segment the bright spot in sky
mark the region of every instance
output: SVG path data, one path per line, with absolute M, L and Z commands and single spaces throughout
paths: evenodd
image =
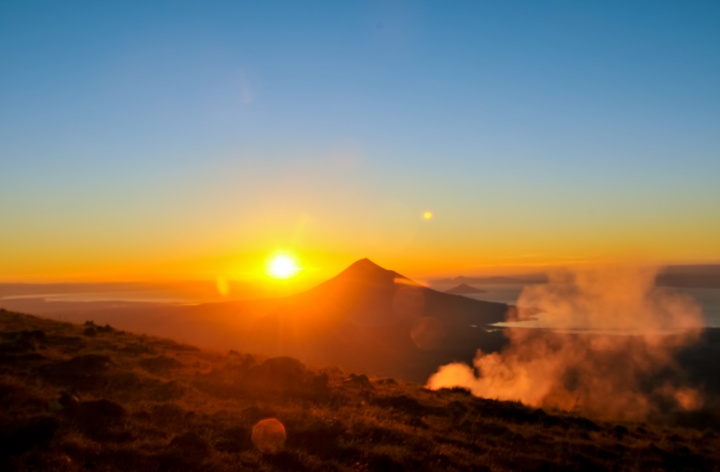
M 272 257 L 269 262 L 267 268 L 267 274 L 274 278 L 281 279 L 287 279 L 296 275 L 300 270 L 295 260 L 292 256 L 285 254 L 279 254 Z
M 430 211 L 425 211 L 423 215 L 423 217 L 425 220 L 429 220 L 432 219 L 433 215 L 434 214 Z

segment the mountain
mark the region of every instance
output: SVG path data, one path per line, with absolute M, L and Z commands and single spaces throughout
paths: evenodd
M 471 360 L 479 347 L 488 350 L 498 349 L 503 341 L 497 333 L 489 333 L 482 327 L 505 319 L 508 308 L 505 304 L 479 301 L 457 295 L 442 293 L 423 286 L 394 271 L 383 268 L 368 259 L 362 259 L 354 263 L 336 276 L 303 293 L 279 299 L 222 304 L 208 304 L 194 309 L 206 319 L 222 313 L 225 334 L 231 334 L 245 349 L 273 355 L 288 355 L 298 357 L 303 361 L 321 365 L 334 364 L 345 368 L 421 381 L 425 379 L 442 363 L 460 359 Z
M 483 293 L 487 292 L 485 290 L 481 290 L 464 283 L 462 283 L 450 289 L 445 291 L 445 293 L 461 295 L 466 294 L 470 294 Z
M 99 304 L 96 309 L 74 312 L 70 310 L 62 312 L 63 319 L 78 322 L 90 320 L 103 325 L 108 323 L 119 328 L 177 339 L 181 341 L 218 349 L 233 349 L 272 355 L 292 356 L 314 365 L 336 365 L 347 369 L 423 382 L 440 365 L 457 360 L 471 361 L 479 347 L 487 352 L 499 349 L 504 341 L 502 334 L 484 329 L 485 325 L 504 320 L 509 307 L 505 304 L 480 301 L 457 295 L 438 292 L 422 285 L 394 271 L 383 268 L 366 258 L 355 262 L 334 277 L 304 292 L 288 297 L 202 304 L 193 306 L 150 304 L 119 304 L 115 306 Z
M 320 307 L 327 313 L 351 323 L 362 324 L 391 324 L 395 322 L 413 320 L 419 317 L 434 317 L 440 319 L 450 327 L 463 330 L 471 325 L 484 325 L 504 320 L 508 306 L 504 304 L 479 301 L 440 292 L 424 286 L 394 271 L 382 268 L 367 258 L 355 262 L 335 277 L 308 291 L 289 298 L 294 302 L 306 306 Z

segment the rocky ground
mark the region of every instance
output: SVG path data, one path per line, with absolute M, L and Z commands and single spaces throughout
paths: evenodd
M 109 326 L 76 325 L 0 310 L 0 470 L 151 470 L 291 470 L 295 471 L 390 470 L 639 470 L 720 470 L 720 436 L 714 423 L 699 419 L 683 422 L 613 423 L 597 421 L 563 412 L 534 409 L 515 403 L 474 398 L 463 390 L 428 391 L 420 385 L 340 371 L 336 368 L 310 368 L 289 357 L 269 358 L 238 352 L 212 352 L 168 340 L 118 331 Z

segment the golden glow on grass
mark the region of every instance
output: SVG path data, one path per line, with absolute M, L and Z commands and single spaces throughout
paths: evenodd
M 270 276 L 277 279 L 287 279 L 296 275 L 301 269 L 297 265 L 296 259 L 291 255 L 284 253 L 280 254 L 273 255 L 267 264 L 266 273 Z

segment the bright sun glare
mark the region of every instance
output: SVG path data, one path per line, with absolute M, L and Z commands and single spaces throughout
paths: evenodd
M 294 258 L 285 254 L 281 254 L 273 256 L 270 260 L 267 267 L 267 272 L 271 277 L 279 279 L 287 279 L 296 275 L 300 270 Z

